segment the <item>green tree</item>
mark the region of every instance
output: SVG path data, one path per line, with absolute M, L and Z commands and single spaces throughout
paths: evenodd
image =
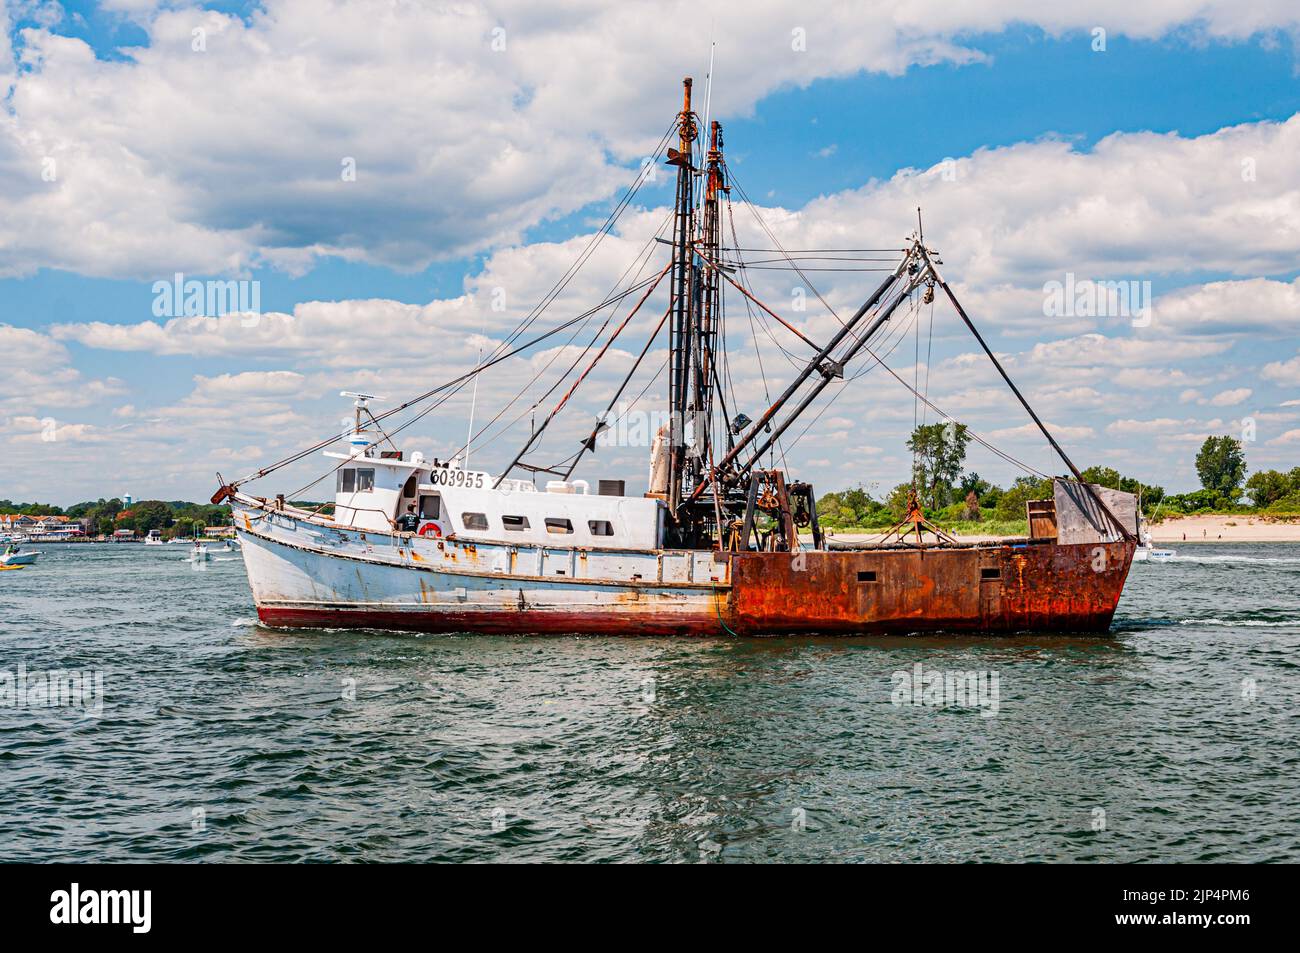
M 896 522 L 902 520 L 907 514 L 908 502 L 912 489 L 911 483 L 903 483 L 896 486 L 890 493 L 886 499 L 886 505 L 892 518 Z
M 1246 470 L 1247 469 L 1241 442 L 1227 435 L 1207 437 L 1196 457 L 1195 465 L 1203 487 L 1218 494 L 1227 501 L 1234 502 L 1239 498 Z
M 1253 473 L 1246 482 L 1245 487 L 1253 505 L 1259 508 L 1264 508 L 1285 497 L 1294 491 L 1290 475 L 1274 470 Z M 1292 471 L 1300 476 L 1300 467 Z
M 170 524 L 172 517 L 172 511 L 166 502 L 155 500 L 146 500 L 133 505 L 126 516 L 119 520 L 121 528 L 133 529 L 138 533 L 145 533 L 154 529 L 161 529 Z
M 917 426 L 906 444 L 914 456 L 915 478 L 919 495 L 933 511 L 948 505 L 953 495 L 953 485 L 959 479 L 970 439 L 966 425 L 953 422 Z
M 1112 467 L 1094 466 L 1081 471 L 1084 481 L 1141 496 L 1143 511 L 1148 513 L 1165 498 L 1165 490 L 1157 485 L 1145 483 L 1135 478 L 1122 475 Z
M 1030 500 L 1053 499 L 1053 488 L 1051 479 L 1040 479 L 1029 476 L 1021 476 L 999 497 L 995 510 L 996 516 L 1004 520 L 1020 520 L 1026 518 L 1025 504 Z

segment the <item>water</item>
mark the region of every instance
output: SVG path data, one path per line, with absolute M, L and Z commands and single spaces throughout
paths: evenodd
M 257 626 L 239 554 L 217 554 L 202 572 L 190 568 L 182 546 L 46 546 L 37 567 L 0 574 L 0 670 L 102 669 L 103 709 L 97 718 L 60 708 L 0 708 L 0 857 L 5 860 L 433 861 L 1300 861 L 1294 816 L 1300 723 L 1300 546 L 1254 544 L 1183 546 L 1177 561 L 1135 566 L 1111 638 L 664 639 L 550 638 L 277 632 Z M 929 669 L 998 673 L 997 709 L 893 705 L 894 672 L 910 673 L 917 662 Z

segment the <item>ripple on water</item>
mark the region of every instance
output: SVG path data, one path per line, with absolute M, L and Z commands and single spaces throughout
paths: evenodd
M 0 850 L 6 858 L 52 860 L 421 861 L 562 860 L 761 861 L 1300 861 L 1292 823 L 1300 616 L 1294 596 L 1299 557 L 1291 546 L 1197 546 L 1170 563 L 1134 568 L 1110 638 L 916 636 L 845 640 L 799 637 L 769 640 L 548 638 L 272 630 L 258 625 L 239 559 L 198 572 L 135 547 L 90 546 L 60 551 L 33 572 L 6 574 L 0 628 L 6 667 L 90 669 L 104 674 L 103 711 L 95 718 L 59 710 L 0 708 Z M 918 662 L 929 671 L 998 673 L 998 712 L 894 703 L 895 673 L 910 674 Z

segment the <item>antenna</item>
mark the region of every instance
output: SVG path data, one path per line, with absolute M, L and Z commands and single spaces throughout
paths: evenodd
M 478 356 L 475 367 L 476 371 L 474 378 L 466 444 L 465 448 L 464 469 L 469 470 L 471 445 L 472 443 L 478 384 L 480 375 L 476 372 L 481 365 L 483 349 L 481 343 L 478 350 Z
M 363 430 L 361 417 L 363 409 L 368 411 L 368 402 L 372 400 L 384 400 L 385 398 L 374 395 L 355 392 L 341 391 L 339 396 L 344 397 L 355 398 L 354 404 L 355 412 L 354 411 L 355 420 L 354 429 L 357 434 Z
M 713 27 L 711 21 L 710 57 L 708 71 L 706 78 L 706 104 L 704 122 L 703 128 L 707 131 L 710 127 L 711 99 L 711 95 L 714 67 L 714 55 L 716 48 L 716 44 L 712 38 L 712 33 Z

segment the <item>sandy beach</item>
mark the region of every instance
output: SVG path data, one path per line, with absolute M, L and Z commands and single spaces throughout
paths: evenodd
M 1240 516 L 1190 516 L 1167 519 L 1150 527 L 1154 542 L 1300 542 L 1300 521 L 1288 522 L 1244 515 Z
M 1162 522 L 1151 526 L 1153 542 L 1169 543 L 1176 542 L 1289 542 L 1300 543 L 1300 521 L 1271 520 L 1255 516 L 1187 516 L 1166 519 Z M 880 540 L 880 534 L 864 531 L 834 531 L 829 534 L 841 542 L 863 542 Z M 958 531 L 955 535 L 963 542 L 981 542 L 994 541 L 1005 537 L 982 535 L 965 535 Z

